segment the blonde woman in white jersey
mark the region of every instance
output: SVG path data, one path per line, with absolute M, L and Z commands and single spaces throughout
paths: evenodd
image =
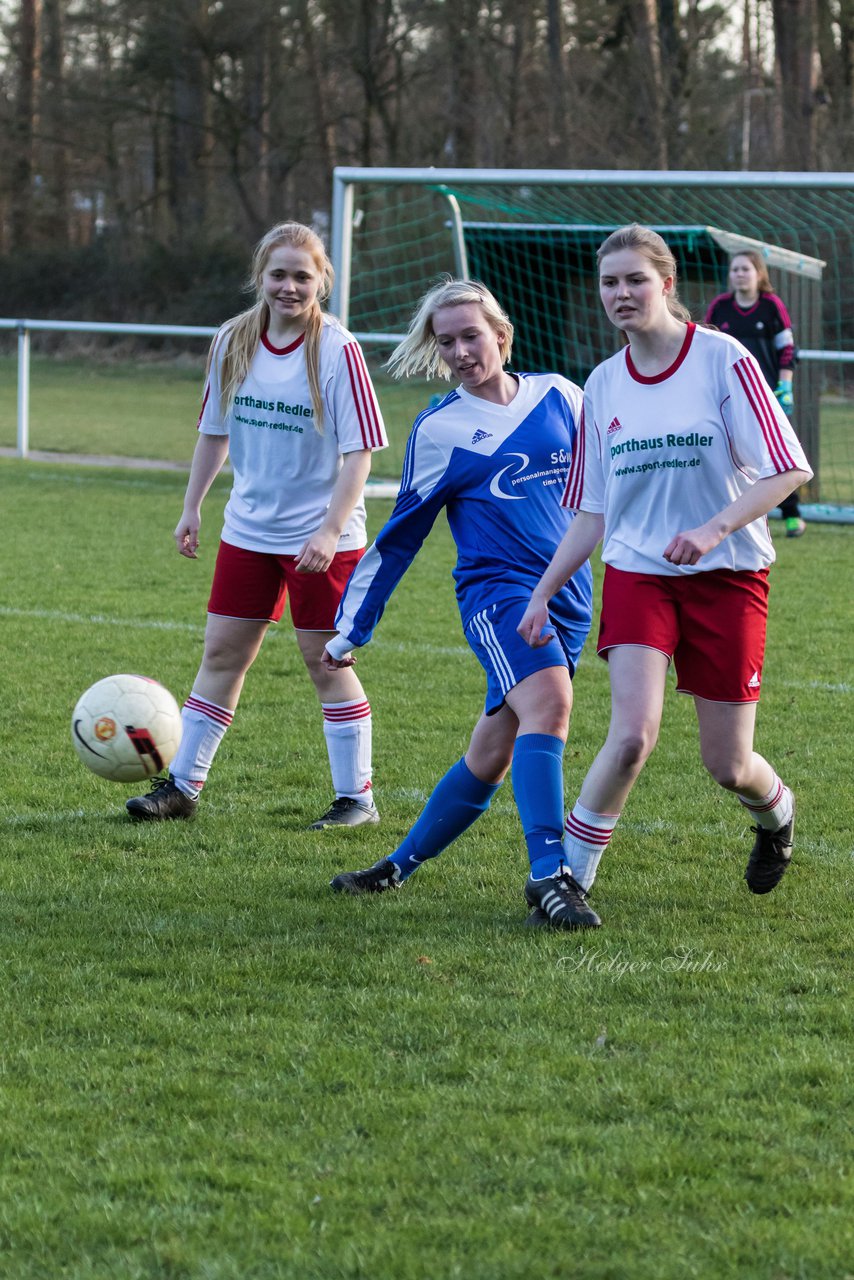
M 678 689 L 695 697 L 702 761 L 718 784 L 734 793 L 753 818 L 756 837 L 744 876 L 752 893 L 767 893 L 779 883 L 791 859 L 795 799 L 769 763 L 753 749 L 755 716 L 761 681 L 767 612 L 767 574 L 774 557 L 765 515 L 812 475 L 798 440 L 752 356 L 728 335 L 696 327 L 676 297 L 676 262 L 665 241 L 652 230 L 632 224 L 611 234 L 598 250 L 600 296 L 609 320 L 625 335 L 626 347 L 594 370 L 585 386 L 582 442 L 573 457 L 563 503 L 578 513 L 535 590 L 518 630 L 533 647 L 550 642 L 543 630 L 549 598 L 602 541 L 606 568 L 598 651 L 608 664 L 613 711 L 607 739 L 585 778 L 578 802 L 566 820 L 564 854 L 569 873 L 588 891 L 626 800 L 658 737 L 668 665 L 674 660 Z
M 192 819 L 216 751 L 232 721 L 247 671 L 258 653 L 269 624 L 280 619 L 288 596 L 299 650 L 320 702 L 335 798 L 312 828 L 379 821 L 371 792 L 371 709 L 353 669 L 327 671 L 320 663 L 344 586 L 367 545 L 363 491 L 373 450 L 387 445 L 383 422 L 360 347 L 351 334 L 320 308 L 332 287 L 333 271 L 320 238 L 309 228 L 295 222 L 273 226 L 255 248 L 250 279 L 256 295 L 254 306 L 224 324 L 212 343 L 197 442 L 182 514 L 174 533 L 178 553 L 197 559 L 202 501 L 228 456 L 234 474 L 210 596 L 203 659 L 183 712 L 183 737 L 169 777 L 155 780 L 150 794 L 127 801 L 129 815 L 139 820 Z

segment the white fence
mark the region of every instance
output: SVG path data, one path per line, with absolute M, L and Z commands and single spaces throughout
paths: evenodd
M 79 321 L 68 321 L 0 318 L 0 330 L 18 331 L 17 419 L 16 454 L 21 457 L 27 457 L 29 452 L 30 341 L 31 333 L 39 331 L 66 332 L 85 332 L 128 336 L 132 335 L 189 337 L 212 337 L 217 331 L 216 327 L 200 326 L 173 326 L 153 324 L 119 324 Z M 854 363 L 854 352 L 807 350 L 799 350 L 799 359 L 807 360 Z M 356 338 L 364 345 L 383 344 L 401 339 L 404 334 L 368 333 L 356 333 Z
M 26 319 L 0 319 L 0 330 L 17 330 L 18 337 L 17 418 L 17 455 L 26 458 L 29 452 L 30 343 L 30 335 L 34 331 L 89 332 L 105 334 L 212 337 L 217 329 L 209 327 L 115 324 L 93 322 L 55 321 L 45 321 Z
M 16 454 L 21 457 L 27 457 L 29 452 L 30 339 L 31 333 L 39 331 L 96 333 L 131 336 L 132 335 L 190 337 L 212 337 L 217 331 L 217 327 L 199 326 L 175 326 L 152 324 L 133 324 L 0 318 L 0 330 L 17 331 L 18 337 L 17 415 Z M 363 345 L 380 344 L 399 340 L 403 335 L 361 333 L 355 335 Z
M 96 333 L 129 335 L 137 334 L 163 338 L 213 338 L 217 330 L 208 325 L 122 324 L 101 324 L 91 320 L 18 320 L 0 319 L 0 330 L 18 330 L 18 402 L 17 457 L 26 458 L 29 453 L 29 339 L 32 333 Z M 822 360 L 834 362 L 854 362 L 854 351 L 799 351 L 799 360 Z M 365 346 L 402 338 L 404 334 L 372 333 L 358 333 L 354 336 Z

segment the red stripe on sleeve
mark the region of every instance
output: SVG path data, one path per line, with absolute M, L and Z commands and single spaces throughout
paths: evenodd
M 584 411 L 582 407 L 579 425 L 576 435 L 575 445 L 566 484 L 561 502 L 563 506 L 577 511 L 583 488 L 583 481 L 585 448 Z
M 349 343 L 344 348 L 353 396 L 365 449 L 382 447 L 383 441 L 377 402 L 360 347 L 355 343 Z
M 741 359 L 735 364 L 735 369 L 753 411 L 760 426 L 775 469 L 779 473 L 796 468 L 796 463 L 789 451 L 770 401 L 771 392 L 757 364 L 753 360 Z
M 197 425 L 197 429 L 200 429 L 202 420 L 209 397 L 210 393 L 210 382 L 208 381 L 206 385 L 201 409 Z
M 790 316 L 784 303 L 776 294 L 770 293 L 764 295 L 766 299 L 772 303 L 777 310 L 781 323 L 783 329 L 792 329 L 792 322 Z

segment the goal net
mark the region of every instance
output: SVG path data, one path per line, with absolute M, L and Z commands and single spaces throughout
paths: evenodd
M 616 350 L 617 336 L 604 318 L 596 289 L 595 250 L 610 230 L 631 220 L 653 226 L 665 236 L 679 262 L 681 298 L 699 321 L 711 299 L 726 288 L 729 255 L 740 248 L 757 247 L 765 256 L 773 285 L 791 313 L 800 355 L 795 384 L 795 424 L 817 474 L 806 496 L 810 518 L 854 518 L 854 277 L 850 269 L 854 244 L 854 178 L 850 175 L 585 171 L 337 169 L 335 175 L 332 248 L 337 277 L 333 308 L 381 360 L 404 332 L 418 298 L 445 272 L 480 279 L 498 296 L 518 330 L 513 364 L 528 371 L 556 369 L 582 383 L 593 365 Z

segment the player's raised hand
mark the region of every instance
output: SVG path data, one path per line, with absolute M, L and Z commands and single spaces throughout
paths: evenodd
M 517 631 L 529 646 L 536 648 L 542 647 L 551 641 L 554 637 L 553 631 L 543 634 L 544 630 L 549 624 L 549 618 L 546 604 L 533 594 L 520 622 L 517 627 Z
M 180 554 L 188 558 L 196 559 L 199 543 L 200 515 L 198 511 L 189 511 L 185 510 L 174 532 L 174 536 L 177 548 Z

